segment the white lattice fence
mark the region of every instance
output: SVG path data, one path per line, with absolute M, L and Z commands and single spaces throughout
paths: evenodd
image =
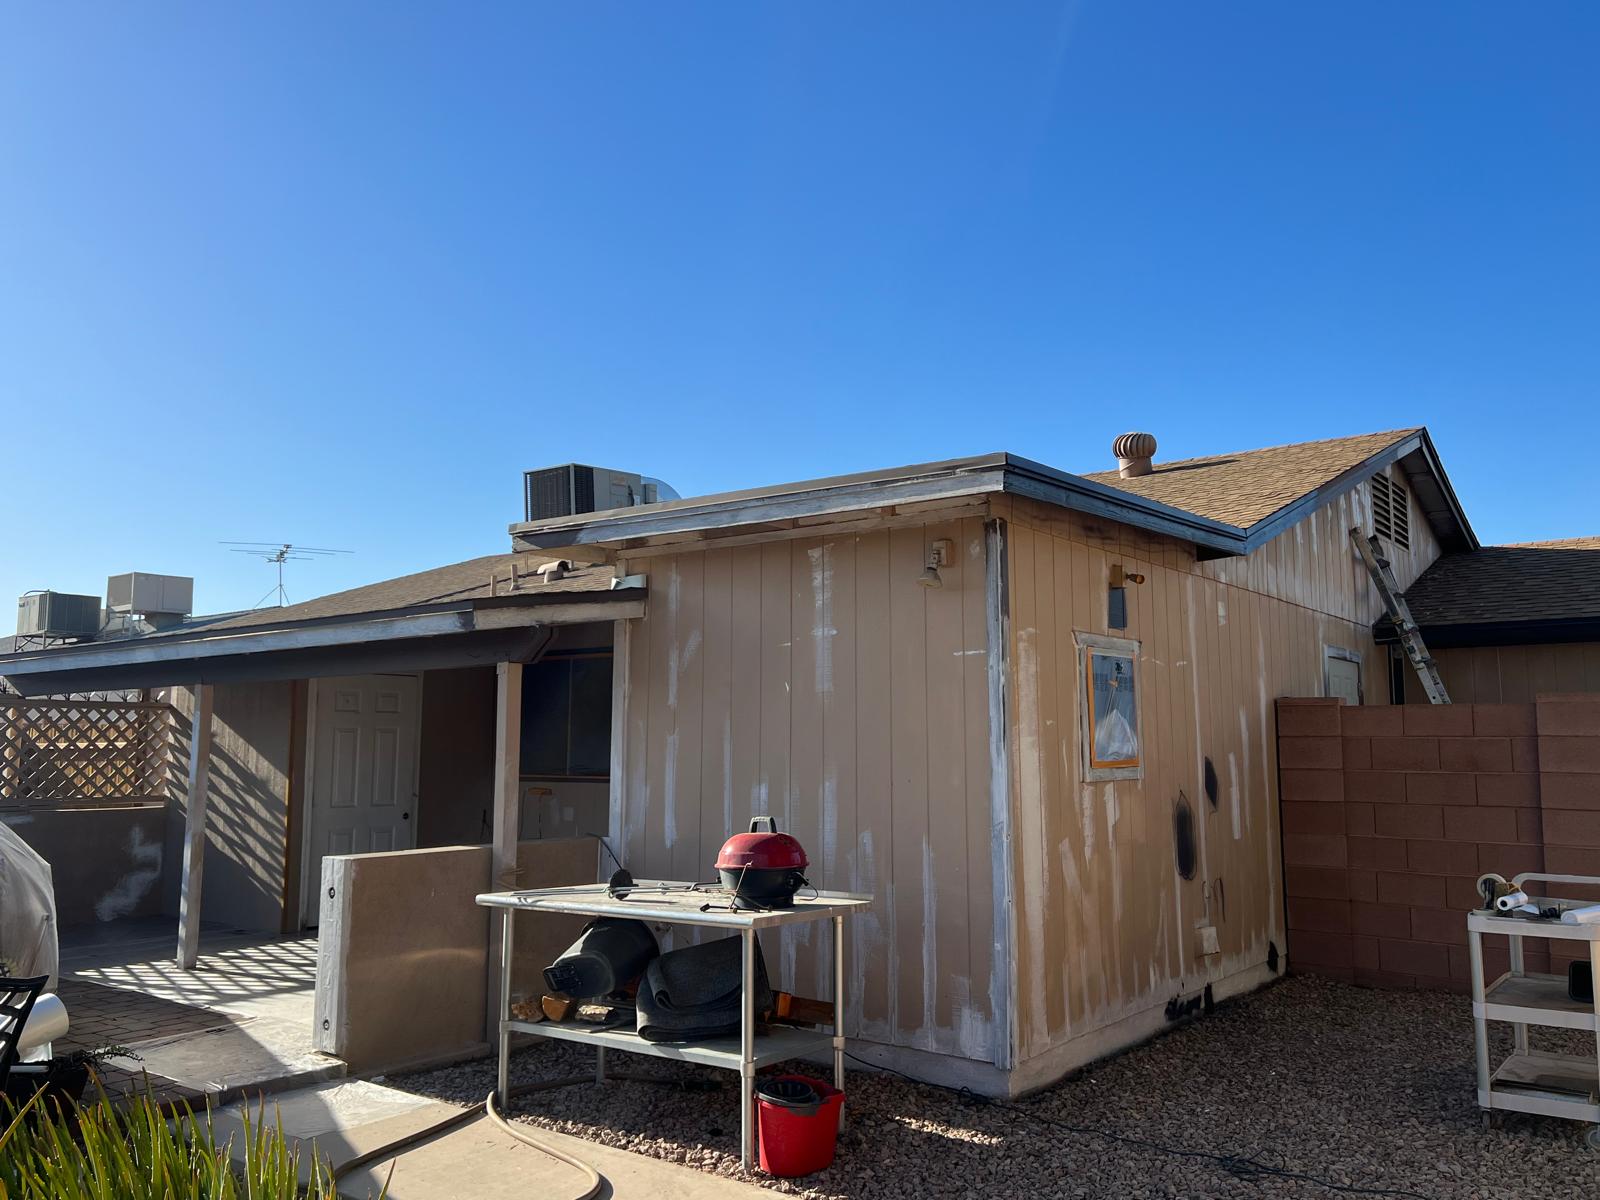
M 0 808 L 81 806 L 165 801 L 172 756 L 172 714 L 168 704 L 148 701 L 61 700 L 22 700 L 0 703 Z

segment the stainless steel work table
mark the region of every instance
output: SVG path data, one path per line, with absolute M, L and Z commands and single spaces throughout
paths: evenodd
M 751 1169 L 755 1141 L 754 1080 L 757 1067 L 832 1049 L 835 1087 L 843 1089 L 845 990 L 844 918 L 871 906 L 872 897 L 830 891 L 795 897 L 792 908 L 763 911 L 729 910 L 727 894 L 706 885 L 650 880 L 636 882 L 625 900 L 611 897 L 603 884 L 480 894 L 477 904 L 503 910 L 499 1010 L 497 1100 L 507 1104 L 509 1039 L 514 1032 L 592 1045 L 597 1049 L 596 1081 L 603 1081 L 607 1048 L 739 1071 L 741 1095 L 741 1165 Z M 660 1043 L 644 1040 L 634 1030 L 515 1020 L 510 1012 L 514 916 L 525 911 L 636 919 L 650 923 L 724 929 L 742 937 L 742 1008 L 740 1036 L 687 1043 Z M 757 1041 L 754 1005 L 755 956 L 758 933 L 785 925 L 831 919 L 833 930 L 834 1027 L 831 1034 L 818 1030 L 772 1028 Z

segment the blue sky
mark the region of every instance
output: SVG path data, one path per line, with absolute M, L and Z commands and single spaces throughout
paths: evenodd
M 1006 448 L 1073 471 L 1105 468 L 1116 432 L 1150 429 L 1169 458 L 1426 423 L 1485 542 L 1600 533 L 1596 380 L 1600 364 L 1600 8 L 1588 3 L 909 4 L 40 5 L 7 9 L 0 44 L 0 445 L 9 518 L 0 551 L 0 597 L 39 587 L 98 592 L 107 574 L 135 568 L 195 575 L 200 609 L 253 605 L 272 583 L 268 567 L 219 547 L 220 539 L 287 540 L 357 552 L 291 569 L 292 598 L 503 549 L 525 468 L 575 459 L 660 475 L 688 494 Z

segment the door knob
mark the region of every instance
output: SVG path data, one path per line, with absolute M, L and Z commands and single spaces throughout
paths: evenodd
M 409 820 L 410 815 L 408 811 L 404 811 L 401 815 L 401 820 Z

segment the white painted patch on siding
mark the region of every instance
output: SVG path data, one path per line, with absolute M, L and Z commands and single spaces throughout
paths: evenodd
M 1272 744 L 1268 736 L 1269 698 L 1264 672 L 1258 679 L 1258 722 L 1260 751 L 1263 757 L 1264 776 L 1267 781 L 1267 792 L 1264 801 L 1266 819 L 1270 830 L 1274 818 L 1275 776 L 1273 771 Z M 1268 895 L 1276 897 L 1280 895 L 1280 887 L 1277 881 L 1279 855 L 1267 854 Z M 1269 905 L 1269 920 L 1266 935 L 1275 939 L 1279 934 L 1278 919 L 1281 908 L 1277 902 Z M 1258 632 L 1258 641 L 1265 636 Z
M 1236 753 L 1230 749 L 1228 757 L 1232 837 L 1238 841 L 1242 835 L 1241 797 Z
M 95 905 L 96 918 L 104 923 L 129 915 L 150 891 L 161 876 L 163 849 L 160 843 L 146 840 L 142 831 L 138 826 L 131 828 L 125 843 L 125 849 L 135 868 L 121 877 L 109 892 L 100 898 Z
M 1021 991 L 1028 996 L 1031 1028 L 1043 1035 L 1049 1027 L 1044 986 L 1040 986 L 1045 965 L 1044 919 L 1047 910 L 1046 887 L 1040 856 L 1033 852 L 1038 842 L 1042 812 L 1041 782 L 1042 764 L 1039 757 L 1038 663 L 1035 642 L 1037 631 L 1031 627 L 1017 631 L 1019 764 L 1019 795 L 1018 799 L 1022 893 L 1029 901 L 1018 905 L 1026 915 L 1024 930 L 1028 945 L 1028 960 L 1037 978 L 1020 982 Z
M 1061 965 L 1064 993 L 1070 993 L 1075 983 L 1080 999 L 1080 1005 L 1084 1012 L 1089 1012 L 1088 971 L 1082 945 L 1069 946 L 1066 959 Z M 1081 876 L 1069 836 L 1058 843 L 1058 855 L 1068 903 L 1076 903 L 1082 910 L 1085 903 L 1081 900 L 1082 888 Z M 1071 1028 L 1070 1003 L 1066 1012 L 1067 1028 Z M 1086 919 L 1093 914 L 1085 913 Z
M 848 924 L 851 973 L 847 995 L 861 997 L 870 963 L 875 970 L 885 970 L 892 981 L 895 971 L 887 964 L 885 928 L 881 913 L 887 911 L 880 902 L 864 910 Z M 883 888 L 877 877 L 872 831 L 864 828 L 858 835 L 857 872 L 853 877 L 853 890 L 862 893 L 882 892 Z M 859 1035 L 882 1041 L 888 1037 L 892 1022 L 869 1017 L 859 1002 L 848 1006 L 855 1016 Z
M 669 633 L 669 650 L 671 632 L 676 630 L 681 591 L 681 580 L 678 562 L 673 558 L 668 574 L 667 601 L 663 632 Z M 674 651 L 668 653 L 666 691 L 667 707 L 670 712 L 676 708 L 680 662 L 680 654 Z
M 1120 883 L 1120 862 L 1116 850 L 1116 826 L 1120 817 L 1119 803 L 1114 783 L 1103 784 L 1107 829 L 1107 842 L 1106 851 L 1110 858 L 1113 887 L 1113 925 L 1120 925 L 1123 910 Z
M 1226 626 L 1227 622 L 1227 608 L 1225 599 L 1219 598 L 1217 604 L 1217 620 L 1219 626 Z
M 670 850 L 675 844 L 677 835 L 676 824 L 676 796 L 678 741 L 678 731 L 674 730 L 665 738 L 665 757 L 663 783 L 663 834 L 665 847 Z
M 992 1059 L 992 1026 L 990 1020 L 972 1004 L 970 979 L 965 976 L 953 976 L 942 983 L 949 988 L 952 999 L 952 1009 L 956 1022 L 954 1049 L 964 1057 L 979 1060 Z
M 1095 793 L 1092 786 L 1084 785 L 1079 788 L 1079 800 L 1078 804 L 1083 843 L 1083 852 L 1086 863 L 1092 859 L 1096 846 Z M 1069 747 L 1069 739 L 1060 739 L 1059 744 L 1063 767 L 1063 778 L 1070 779 L 1075 774 L 1071 760 L 1073 752 Z
M 838 631 L 833 622 L 831 586 L 833 571 L 831 558 L 825 546 L 808 549 L 811 570 L 814 607 L 813 629 L 815 689 L 817 694 L 825 696 L 832 692 L 833 684 L 832 645 Z
M 1246 765 L 1243 826 L 1247 831 L 1251 826 L 1251 810 L 1254 799 L 1248 792 L 1250 775 L 1249 770 L 1252 759 L 1251 735 L 1246 707 L 1241 705 L 1239 709 L 1239 724 L 1241 736 L 1242 756 Z M 1237 840 L 1241 836 L 1237 816 L 1234 823 L 1234 836 Z

